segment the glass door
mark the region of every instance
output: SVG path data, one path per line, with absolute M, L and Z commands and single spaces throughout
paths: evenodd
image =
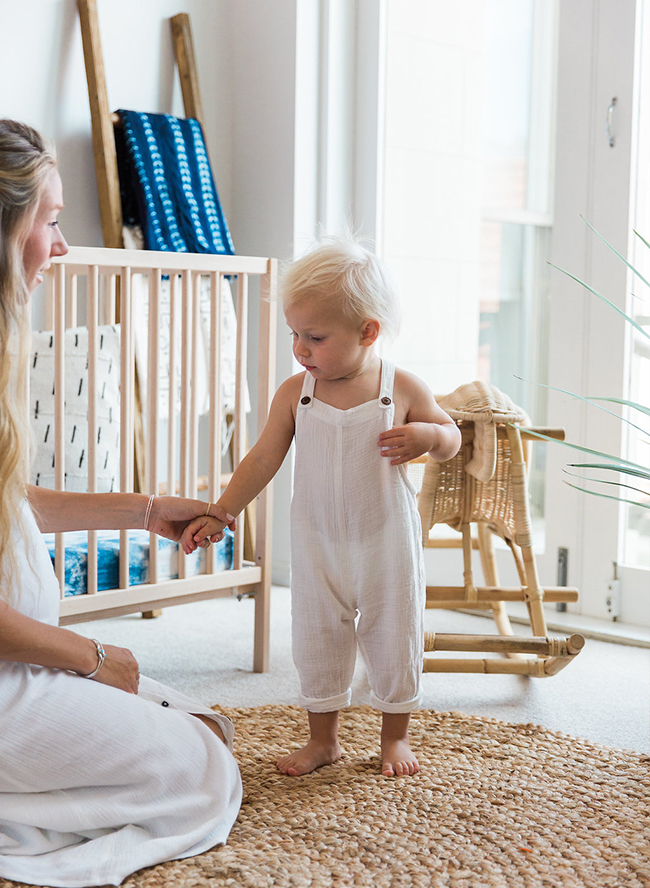
M 486 0 L 483 94 L 484 122 L 483 140 L 479 366 L 479 377 L 501 389 L 529 414 L 533 422 L 541 426 L 547 422 L 547 390 L 538 384 L 547 382 L 549 271 L 551 245 L 554 136 L 556 3 L 543 0 Z M 536 526 L 538 548 L 542 546 L 544 491 L 545 447 L 534 447 L 530 478 L 531 510 Z
M 546 423 L 546 390 L 538 385 L 547 379 L 549 271 L 552 217 L 557 3 L 553 0 L 466 0 L 458 4 L 431 3 L 427 0 L 388 0 L 382 245 L 384 258 L 397 278 L 404 301 L 404 329 L 391 354 L 396 363 L 421 376 L 439 394 L 478 378 L 497 386 L 528 412 L 535 424 Z M 531 477 L 533 511 L 541 532 L 544 503 L 544 447 L 537 447 Z

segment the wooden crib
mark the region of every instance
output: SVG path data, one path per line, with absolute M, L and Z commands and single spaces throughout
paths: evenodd
M 101 395 L 98 356 L 106 325 L 119 326 L 119 490 L 161 494 L 167 492 L 214 501 L 247 449 L 246 413 L 248 390 L 257 410 L 257 429 L 263 428 L 274 390 L 276 260 L 256 257 L 205 255 L 74 247 L 66 256 L 54 261 L 47 278 L 46 321 L 54 351 L 54 463 L 52 487 L 66 490 L 66 453 L 70 421 L 66 417 L 66 328 L 81 328 L 87 336 L 87 440 L 84 449 L 88 492 L 98 492 L 98 408 Z M 184 555 L 179 550 L 176 579 L 160 577 L 156 536 L 150 534 L 149 583 L 130 585 L 128 560 L 129 532 L 119 532 L 119 587 L 97 592 L 97 532 L 88 532 L 87 594 L 61 597 L 61 625 L 155 609 L 221 596 L 252 595 L 255 601 L 254 671 L 268 669 L 272 491 L 269 487 L 256 501 L 254 523 L 245 558 L 243 515 L 235 532 L 231 570 L 217 569 L 213 547 L 207 550 L 201 574 L 190 576 Z M 236 325 L 233 380 L 235 402 L 228 407 L 231 436 L 226 460 L 222 454 L 224 416 L 221 343 L 226 281 L 232 286 Z M 147 346 L 146 367 L 136 359 L 136 342 L 143 342 L 141 290 L 148 290 L 145 339 Z M 58 533 L 55 545 L 55 571 L 64 590 L 65 537 Z M 252 334 L 259 358 L 256 384 L 247 379 L 247 352 Z M 259 286 L 259 316 L 249 324 L 249 304 Z M 166 386 L 165 400 L 161 400 L 161 378 Z M 161 314 L 163 293 L 166 309 Z M 198 472 L 203 460 L 205 473 Z

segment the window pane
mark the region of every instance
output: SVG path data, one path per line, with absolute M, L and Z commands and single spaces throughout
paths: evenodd
M 483 166 L 483 206 L 494 211 L 524 209 L 527 205 L 527 194 L 531 89 L 532 30 L 533 24 L 533 0 L 487 0 L 485 10 L 484 107 Z
M 389 352 L 397 364 L 421 376 L 440 395 L 479 377 L 503 390 L 540 425 L 546 421 L 545 390 L 534 383 L 546 381 L 548 278 L 546 261 L 549 256 L 551 220 L 549 210 L 553 145 L 555 3 L 548 0 L 468 0 L 455 4 L 416 0 L 388 0 L 383 218 L 383 255 L 398 281 L 404 305 L 404 324 L 399 340 Z M 543 512 L 543 446 L 532 448 L 536 460 L 531 479 L 535 515 Z
M 626 565 L 650 568 L 650 482 L 628 476 L 620 478 L 622 482 L 633 485 L 637 490 L 622 490 L 621 494 L 628 499 L 642 503 L 646 506 L 629 506 L 624 509 L 624 533 L 623 560 Z M 650 341 L 635 329 L 631 334 L 629 396 L 631 401 L 650 408 Z M 629 409 L 626 416 L 640 428 L 627 427 L 626 458 L 643 466 L 650 470 L 650 417 L 637 410 Z M 630 311 L 637 323 L 650 333 L 650 293 L 646 285 L 634 277 Z M 647 279 L 650 272 L 650 250 L 639 242 L 634 251 L 634 263 Z
M 546 388 L 537 384 L 547 379 L 546 364 L 548 333 L 549 268 L 546 261 L 550 251 L 550 230 L 531 226 L 486 222 L 483 226 L 481 262 L 481 287 L 479 353 L 479 376 L 509 395 L 538 424 L 546 424 Z M 533 460 L 530 482 L 533 515 L 543 516 L 543 477 L 545 446 L 533 447 Z
M 389 353 L 398 365 L 422 377 L 435 393 L 443 394 L 476 378 L 478 327 L 480 225 L 481 221 L 482 93 L 484 37 L 483 32 L 483 0 L 446 4 L 429 0 L 388 0 L 382 254 L 397 281 L 402 298 L 404 319 L 401 335 Z
M 642 13 L 637 20 L 639 29 L 638 38 L 639 67 L 637 72 L 638 116 L 636 123 L 636 184 L 635 229 L 650 242 L 650 170 L 647 161 L 650 146 L 650 4 L 643 2 Z M 650 508 L 631 506 L 623 508 L 623 562 L 632 567 L 650 568 Z M 628 392 L 630 400 L 650 408 L 650 341 L 639 332 L 631 329 L 630 336 Z M 627 427 L 625 457 L 650 469 L 650 417 L 637 410 L 630 409 L 626 416 L 643 430 Z M 650 334 L 650 288 L 636 276 L 629 276 L 631 293 L 628 301 L 628 313 Z M 646 280 L 650 280 L 650 250 L 637 236 L 632 239 L 630 260 Z M 621 490 L 627 499 L 650 505 L 650 482 L 622 476 L 621 481 L 631 484 L 641 491 Z
M 650 568 L 650 500 L 650 483 L 627 478 L 624 481 L 640 488 L 642 492 L 630 491 L 623 491 L 627 498 L 644 503 L 646 507 L 638 506 L 630 506 L 626 508 L 626 528 L 624 540 L 624 562 L 629 565 Z M 630 399 L 645 406 L 650 406 L 650 348 L 647 340 L 643 341 L 639 334 L 637 351 L 633 358 Z M 631 428 L 628 439 L 627 458 L 644 466 L 650 467 L 650 418 L 636 411 L 630 411 L 630 419 L 645 430 L 645 434 Z
M 539 425 L 546 424 L 546 389 L 542 386 L 547 380 L 549 278 L 547 261 L 550 257 L 551 234 L 549 208 L 553 122 L 552 72 L 554 60 L 553 4 L 522 0 L 486 0 L 483 106 L 485 115 L 482 174 L 482 215 L 480 271 L 479 377 L 507 393 Z M 545 446 L 533 447 L 529 483 L 533 517 L 544 516 L 544 492 Z

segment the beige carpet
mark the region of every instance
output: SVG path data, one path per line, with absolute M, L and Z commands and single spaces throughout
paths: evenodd
M 341 735 L 345 758 L 304 778 L 286 778 L 275 769 L 275 758 L 305 740 L 305 715 L 298 707 L 265 706 L 251 709 L 220 709 L 236 722 L 236 750 L 244 782 L 244 803 L 227 845 L 191 859 L 164 864 L 138 873 L 125 881 L 124 888 L 236 888 L 360 886 L 431 888 L 507 888 L 547 886 L 603 888 L 650 887 L 650 757 L 605 747 L 530 725 L 517 725 L 459 714 L 424 711 L 413 713 L 412 740 L 423 770 L 413 778 L 385 779 L 379 773 L 378 745 L 379 715 L 369 707 L 355 707 L 343 713 Z M 2 888 L 16 884 L 0 880 Z

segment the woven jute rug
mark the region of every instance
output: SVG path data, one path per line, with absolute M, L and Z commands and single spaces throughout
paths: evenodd
M 244 784 L 244 802 L 227 844 L 189 860 L 175 861 L 141 871 L 123 882 L 124 888 L 236 888 L 362 886 L 418 888 L 536 888 L 540 886 L 627 888 L 650 886 L 650 757 L 608 748 L 528 724 L 512 724 L 450 712 L 417 711 L 413 714 L 411 736 L 423 770 L 412 778 L 382 778 L 378 753 L 380 714 L 368 707 L 354 707 L 342 713 L 340 738 L 345 751 L 341 761 L 302 778 L 288 778 L 276 770 L 275 759 L 306 740 L 306 717 L 299 707 L 268 706 L 249 709 L 219 709 L 236 723 L 236 749 Z M 2 888 L 16 884 L 0 880 Z

